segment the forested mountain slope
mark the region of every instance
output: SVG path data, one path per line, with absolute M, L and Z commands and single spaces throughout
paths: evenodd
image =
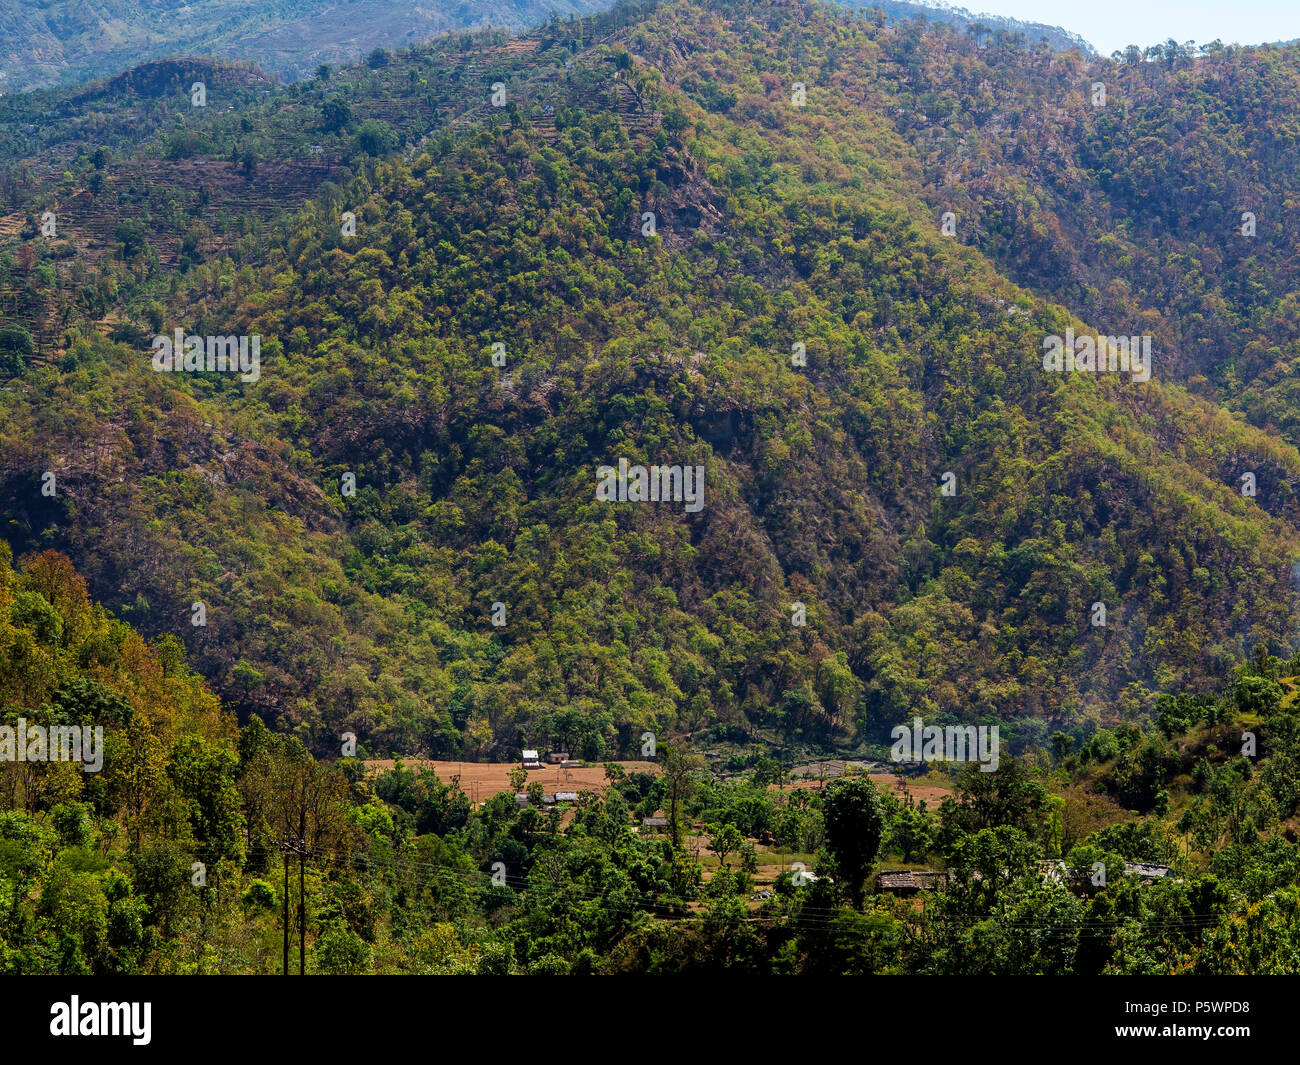
M 847 0 L 839 6 L 866 10 L 879 9 L 891 19 L 910 20 L 923 18 L 928 22 L 944 24 L 965 32 L 968 28 L 981 28 L 986 34 L 995 35 L 1020 36 L 1022 41 L 1032 45 L 1044 39 L 1054 49 L 1066 51 L 1077 48 L 1086 58 L 1095 55 L 1095 49 L 1079 35 L 1056 26 L 1026 22 L 1006 17 L 984 13 L 975 14 L 966 8 L 947 4 L 940 0 L 925 0 L 921 3 L 909 3 L 902 0 Z
M 1154 335 L 1164 378 L 1180 381 L 1296 443 L 1298 430 L 1294 372 L 1300 329 L 1296 290 L 1300 277 L 1300 126 L 1300 45 L 1224 48 L 1218 41 L 1194 50 L 1174 42 L 1085 65 L 1076 54 L 1009 50 L 996 40 L 973 35 L 933 34 L 922 49 L 903 38 L 887 49 L 881 75 L 898 93 L 897 127 L 922 158 L 927 203 L 958 216 L 956 237 L 991 255 L 1005 275 L 1107 328 L 1129 322 Z
M 614 6 L 607 0 L 462 0 L 415 4 L 392 0 L 213 0 L 190 4 L 181 0 L 99 0 L 92 5 L 80 0 L 11 0 L 0 11 L 0 93 L 82 82 L 118 72 L 146 60 L 181 54 L 204 55 L 254 63 L 289 80 L 310 75 L 320 63 L 352 63 L 373 49 L 401 47 L 446 32 L 494 27 L 517 31 L 557 18 L 571 18 Z M 1079 47 L 1085 56 L 1093 54 L 1089 44 L 1057 27 L 987 16 L 979 18 L 960 8 L 941 8 L 895 0 L 863 5 L 882 9 L 892 18 L 910 19 L 917 15 L 956 26 L 985 25 L 1008 34 L 1022 34 L 1030 43 L 1044 38 L 1058 48 Z
M 491 26 L 520 30 L 555 16 L 571 16 L 610 6 L 597 0 L 463 0 L 415 4 L 383 0 L 216 0 L 191 3 L 178 0 L 98 0 L 93 5 L 80 0 L 9 0 L 0 11 L 0 64 L 6 77 L 0 83 L 0 90 L 11 91 L 58 84 L 72 84 L 119 71 L 147 59 L 187 52 L 252 62 L 292 78 L 310 73 L 319 63 L 352 62 L 373 48 L 399 46 L 446 31 Z
M 55 131 L 25 130 L 43 152 L 5 172 L 6 197 L 21 207 L 5 262 L 7 308 L 28 309 L 50 334 L 0 395 L 0 488 L 7 538 L 20 550 L 51 546 L 70 553 L 99 598 L 148 634 L 175 633 L 222 696 L 330 750 L 351 729 L 369 750 L 474 757 L 555 740 L 595 759 L 633 750 L 641 730 L 841 745 L 879 740 L 912 715 L 999 723 L 1016 746 L 1153 711 L 1158 691 L 1206 686 L 1257 645 L 1291 651 L 1299 457 L 1288 441 L 1231 416 L 1212 387 L 1189 391 L 1178 339 L 1125 299 L 1097 303 L 1043 283 L 998 246 L 980 209 L 938 197 L 930 140 L 917 130 L 917 85 L 937 63 L 998 63 L 989 106 L 1007 109 L 1025 73 L 1079 61 L 1000 37 L 1004 59 L 952 35 L 806 3 L 673 3 L 547 27 L 512 41 L 441 41 L 267 96 L 242 74 L 196 110 L 182 68 L 164 69 L 157 96 L 132 86 L 79 101 L 50 95 Z M 1043 338 L 1066 332 L 1155 333 L 1155 379 L 1044 372 Z M 149 338 L 179 328 L 201 335 L 260 335 L 260 376 L 154 372 Z M 620 462 L 703 467 L 704 507 L 601 502 L 597 468 Z M 38 218 L 48 202 L 73 220 L 67 236 L 41 237 Z M 0 119 L 22 130 L 26 103 L 8 100 Z M 82 147 L 92 128 L 109 132 L 103 158 Z M 1265 51 L 1216 59 L 1248 70 Z M 940 231 L 940 212 L 958 214 L 957 240 Z
M 657 763 L 606 764 L 604 788 L 548 804 L 541 770 L 531 775 L 522 807 L 511 789 L 479 798 L 424 765 L 372 769 L 353 756 L 315 760 L 295 737 L 272 733 L 256 715 L 239 729 L 170 636 L 150 643 L 94 603 L 69 559 L 50 550 L 13 562 L 0 543 L 0 862 L 0 971 L 7 975 L 194 974 L 586 974 L 627 972 L 1032 975 L 1294 973 L 1300 963 L 1296 842 L 1300 722 L 1295 671 L 1300 663 L 1258 653 L 1219 693 L 1162 695 L 1153 728 L 1100 729 L 1079 746 L 1058 732 L 1047 751 L 1000 762 L 998 773 L 928 771 L 882 790 L 854 769 L 817 788 L 791 781 L 780 762 L 752 751 L 750 772 L 713 774 L 682 748 L 659 747 Z M 88 738 L 78 761 L 38 756 L 45 737 L 75 729 Z M 671 813 L 669 834 L 646 833 L 640 820 L 661 807 Z M 14 734 L 38 737 L 25 760 L 12 757 Z M 686 843 L 707 836 L 708 854 Z

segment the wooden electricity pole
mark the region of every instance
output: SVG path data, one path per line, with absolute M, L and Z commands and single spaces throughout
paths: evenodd
M 298 847 L 297 853 L 299 860 L 299 937 L 300 975 L 305 975 L 305 930 L 306 926 L 305 905 L 305 861 L 307 854 L 307 848 L 304 836 L 305 826 L 300 826 L 300 834 L 297 841 Z
M 298 921 L 299 975 L 306 974 L 306 900 L 305 869 L 308 858 L 318 859 L 330 853 L 334 847 L 346 848 L 346 782 L 334 768 L 316 762 L 296 737 L 281 737 L 256 760 L 247 773 L 242 788 L 248 801 L 254 804 L 273 830 L 274 847 L 282 853 L 284 902 L 282 940 L 282 973 L 288 976 L 291 905 L 289 864 L 292 855 L 298 856 Z
M 288 975 L 289 937 L 289 851 L 282 843 L 279 848 L 282 850 L 284 867 L 283 898 L 283 952 L 282 975 Z
M 289 878 L 290 854 L 297 854 L 299 863 L 298 936 L 299 940 L 300 970 L 299 975 L 305 975 L 305 874 L 304 867 L 308 849 L 305 838 L 300 834 L 296 836 L 291 835 L 276 841 L 276 846 L 282 851 L 284 866 L 284 916 L 282 973 L 288 976 L 289 952 L 290 897 Z

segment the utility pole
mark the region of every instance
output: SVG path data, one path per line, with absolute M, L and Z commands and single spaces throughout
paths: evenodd
M 282 975 L 288 975 L 289 935 L 289 849 L 282 843 L 276 843 L 282 851 L 283 861 L 283 950 Z
M 306 923 L 305 914 L 305 861 L 307 850 L 304 839 L 301 834 L 298 841 L 299 845 L 298 855 L 299 859 L 299 936 L 300 976 L 305 974 L 305 927 Z
M 297 854 L 299 861 L 298 931 L 299 935 L 300 975 L 305 975 L 305 861 L 308 851 L 304 835 L 297 835 L 278 840 L 276 845 L 282 851 L 284 864 L 284 908 L 283 959 L 282 974 L 289 975 L 289 868 L 290 854 Z

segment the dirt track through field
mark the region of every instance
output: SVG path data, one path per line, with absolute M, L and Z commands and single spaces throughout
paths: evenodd
M 513 791 L 509 781 L 509 773 L 519 762 L 489 763 L 404 759 L 403 763 L 406 769 L 432 768 L 442 782 L 450 783 L 453 777 L 459 775 L 461 788 L 472 801 L 482 801 L 502 791 Z M 563 769 L 549 764 L 542 769 L 527 771 L 529 783 L 539 781 L 547 793 L 566 791 L 603 793 L 607 786 L 603 763 L 582 768 Z M 657 763 L 638 761 L 617 762 L 630 774 L 635 772 L 658 773 Z M 371 759 L 364 762 L 369 771 L 393 769 L 394 759 Z

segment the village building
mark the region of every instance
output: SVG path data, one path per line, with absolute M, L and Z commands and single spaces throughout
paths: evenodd
M 883 871 L 877 875 L 877 892 L 882 893 L 889 893 L 906 897 L 914 894 L 920 890 L 920 884 L 910 870 Z
M 945 872 L 918 869 L 914 870 L 888 870 L 880 872 L 877 876 L 877 893 L 889 893 L 906 897 L 921 891 L 937 890 L 947 885 L 955 876 L 950 872 Z
M 1172 868 L 1167 865 L 1145 862 L 1125 862 L 1125 873 L 1147 879 L 1161 879 L 1169 876 L 1172 872 Z

